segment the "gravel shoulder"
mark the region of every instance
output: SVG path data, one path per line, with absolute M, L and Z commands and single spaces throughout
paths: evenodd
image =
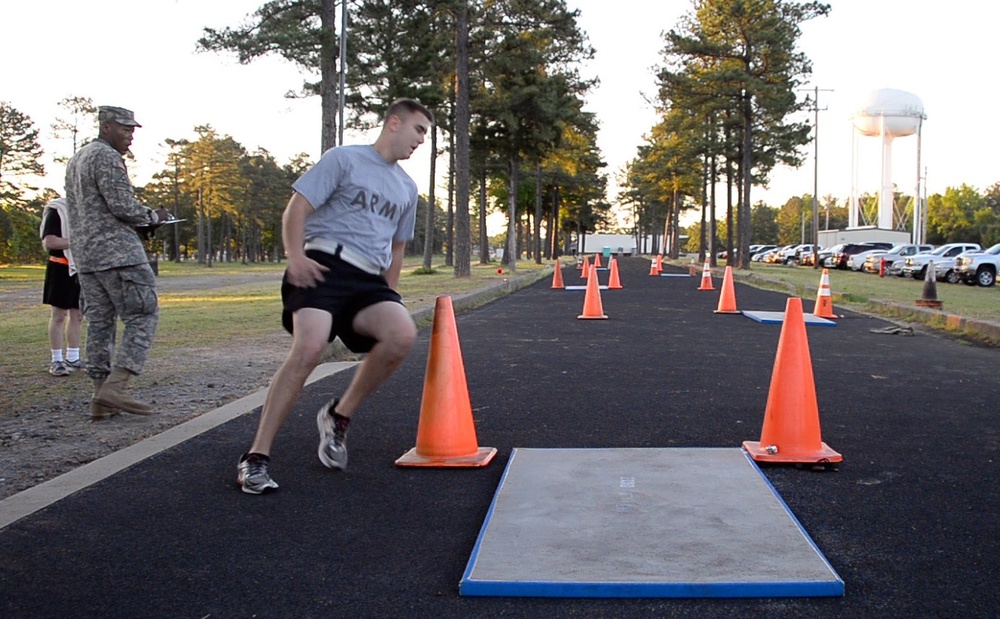
M 89 417 L 89 404 L 93 386 L 84 371 L 59 379 L 40 372 L 37 404 L 7 412 L 0 418 L 0 500 L 184 422 L 265 387 L 287 353 L 290 338 L 276 322 L 274 334 L 249 340 L 232 339 L 222 346 L 178 350 L 175 354 L 150 360 L 145 373 L 130 382 L 131 394 L 156 406 L 157 413 L 147 417 L 123 414 L 102 422 L 92 422 Z M 160 279 L 159 290 L 183 290 L 260 281 L 261 274 L 247 276 L 230 276 L 223 283 L 215 276 Z M 59 397 L 44 393 L 44 383 L 51 380 L 72 381 L 80 386 L 71 397 Z M 37 304 L 38 290 L 33 289 L 5 295 L 5 302 Z

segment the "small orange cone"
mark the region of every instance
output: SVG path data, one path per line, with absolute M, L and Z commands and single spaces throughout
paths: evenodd
M 743 447 L 755 461 L 782 463 L 829 463 L 842 462 L 843 456 L 822 442 L 815 386 L 801 299 L 794 297 L 788 299 L 773 370 L 760 441 L 744 441 Z
M 833 312 L 831 292 L 830 285 L 829 270 L 825 267 L 822 273 L 821 280 L 814 308 L 813 315 L 821 318 L 832 319 L 838 318 Z
M 451 297 L 441 296 L 437 298 L 415 447 L 396 460 L 396 466 L 417 467 L 481 467 L 487 465 L 497 453 L 496 448 L 478 446 L 474 423 Z
M 938 309 L 943 306 L 943 302 L 937 298 L 935 266 L 933 260 L 927 264 L 921 298 L 915 301 L 916 306 L 928 307 Z
M 556 261 L 551 288 L 554 289 L 564 289 L 565 287 L 562 276 L 561 271 L 561 265 L 559 260 L 557 257 Z
M 590 268 L 589 256 L 584 256 L 583 262 L 582 266 L 581 279 L 587 279 Z
M 577 319 L 607 319 L 608 316 L 604 314 L 603 309 L 596 268 L 592 267 L 589 271 L 586 288 L 583 312 Z
M 663 258 L 662 254 L 657 254 L 656 259 L 656 271 L 658 276 L 663 270 L 662 263 L 662 258 Z
M 718 307 L 715 313 L 735 314 L 740 313 L 737 309 L 735 295 L 732 271 L 732 267 L 727 265 L 725 271 Z
M 714 287 L 711 276 L 711 268 L 708 260 L 705 260 L 704 267 L 702 275 L 701 283 L 698 290 L 714 290 Z
M 622 289 L 623 287 L 621 284 L 619 276 L 617 258 L 612 257 L 610 264 L 610 271 L 608 289 Z
M 658 276 L 659 273 L 657 269 L 657 266 L 655 257 L 654 257 L 652 258 L 651 259 L 649 276 Z
M 600 268 L 602 267 L 601 261 L 599 252 L 595 254 L 593 266 Z

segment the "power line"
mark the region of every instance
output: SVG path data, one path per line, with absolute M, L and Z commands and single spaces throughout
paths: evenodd
M 819 209 L 818 192 L 818 128 L 819 112 L 828 109 L 825 107 L 819 108 L 819 92 L 833 92 L 833 89 L 822 89 L 818 87 L 814 87 L 811 89 L 799 89 L 813 92 L 812 105 L 811 109 L 814 113 L 814 185 L 812 197 L 813 225 L 813 231 L 812 240 L 814 256 L 813 262 L 815 270 L 820 267 L 818 256 L 819 251 L 818 242 Z M 804 219 L 802 225 L 802 238 L 804 238 Z

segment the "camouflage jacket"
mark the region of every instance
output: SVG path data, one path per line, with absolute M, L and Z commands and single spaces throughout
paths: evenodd
M 85 273 L 148 262 L 144 247 L 134 226 L 152 223 L 152 210 L 136 202 L 122 155 L 103 139 L 98 139 L 81 148 L 69 162 L 66 175 L 66 193 L 68 222 L 73 242 L 73 249 L 78 271 Z

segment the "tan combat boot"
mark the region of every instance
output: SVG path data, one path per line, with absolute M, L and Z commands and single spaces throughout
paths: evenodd
M 107 419 L 117 415 L 119 411 L 112 407 L 105 406 L 98 403 L 92 399 L 91 406 L 91 419 L 95 421 Z M 105 379 L 93 379 L 93 384 L 94 388 L 93 397 L 95 399 L 99 391 L 105 382 Z
M 150 415 L 153 411 L 153 407 L 140 401 L 136 400 L 123 391 L 132 374 L 124 368 L 114 368 L 94 397 L 93 402 L 99 405 L 116 408 L 129 413 L 141 415 Z

